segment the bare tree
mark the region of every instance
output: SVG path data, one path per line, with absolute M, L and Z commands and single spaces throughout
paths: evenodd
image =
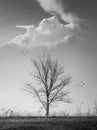
M 34 68 L 34 71 L 30 73 L 32 77 L 33 76 L 35 80 L 36 82 L 37 80 L 38 86 L 35 87 L 32 83 L 26 83 L 24 90 L 29 94 L 33 95 L 38 98 L 38 99 L 42 105 L 46 112 L 46 117 L 50 116 L 49 115 L 49 110 L 51 105 L 55 102 L 65 102 L 70 103 L 70 101 L 67 97 L 67 96 L 69 93 L 68 91 L 64 90 L 65 86 L 67 86 L 69 83 L 71 79 L 71 77 L 64 74 L 64 68 L 61 66 L 59 64 L 57 60 L 56 61 L 51 59 L 50 55 L 45 55 L 45 54 L 41 57 L 36 58 L 38 59 L 30 59 L 32 64 Z

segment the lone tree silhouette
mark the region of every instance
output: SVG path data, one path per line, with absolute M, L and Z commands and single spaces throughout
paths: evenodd
M 35 70 L 30 73 L 31 75 L 39 85 L 37 86 L 35 86 L 31 83 L 26 83 L 24 87 L 24 89 L 28 94 L 33 95 L 38 98 L 39 101 L 42 105 L 46 112 L 46 116 L 48 119 L 50 107 L 53 103 L 58 102 L 63 102 L 70 103 L 70 101 L 67 97 L 68 93 L 65 89 L 64 91 L 65 86 L 67 86 L 70 82 L 71 78 L 70 76 L 66 76 L 66 74 L 64 74 L 64 68 L 61 66 L 59 64 L 57 60 L 53 60 L 49 55 L 44 54 L 42 57 L 38 57 L 37 59 L 30 59 L 32 64 Z

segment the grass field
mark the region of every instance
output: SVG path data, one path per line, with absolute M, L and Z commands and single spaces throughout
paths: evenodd
M 97 117 L 52 117 L 47 120 L 43 117 L 0 117 L 0 130 L 97 130 Z

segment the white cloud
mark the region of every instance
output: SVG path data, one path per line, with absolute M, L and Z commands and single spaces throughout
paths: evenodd
M 40 23 L 38 27 L 32 26 L 34 25 L 28 26 L 19 26 L 19 25 L 15 27 L 22 28 L 26 29 L 26 33 L 25 34 L 21 34 L 16 37 L 11 41 L 10 40 L 9 44 L 15 44 L 19 46 L 20 47 L 29 47 L 46 46 L 52 46 L 63 43 L 66 44 L 69 40 L 70 38 L 74 36 L 79 27 L 78 28 L 75 23 L 75 26 L 71 27 L 71 25 L 69 23 L 65 25 L 59 22 L 57 17 L 55 16 L 51 16 L 53 17 L 43 19 Z
M 33 47 L 44 46 L 49 47 L 64 43 L 65 44 L 73 37 L 78 33 L 81 28 L 80 28 L 79 24 L 82 20 L 78 18 L 75 14 L 73 14 L 70 12 L 64 12 L 64 8 L 62 2 L 62 0 L 37 0 L 40 5 L 44 10 L 45 11 L 53 15 L 53 16 L 49 18 L 45 18 L 41 21 L 37 27 L 33 25 L 26 26 L 22 25 L 18 25 L 15 27 L 20 28 L 24 28 L 26 32 L 17 36 L 8 43 L 6 44 L 15 44 L 20 47 Z M 60 21 L 59 23 L 58 17 L 59 17 L 63 20 L 64 24 L 63 25 Z
M 76 24 L 78 27 L 78 23 L 82 20 L 80 19 L 76 16 L 77 15 L 70 13 L 72 12 L 68 12 L 68 13 L 64 11 L 64 9 L 63 5 L 62 0 L 37 0 L 40 4 L 41 7 L 47 12 L 52 14 L 56 14 L 60 16 L 63 21 L 71 25 L 68 25 L 73 28 Z

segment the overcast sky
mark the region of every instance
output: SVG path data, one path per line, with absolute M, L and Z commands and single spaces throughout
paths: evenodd
M 72 82 L 74 82 L 70 85 L 74 87 L 69 91 L 71 92 L 70 97 L 74 99 L 74 103 L 70 105 L 65 104 L 60 108 L 64 109 L 66 106 L 70 109 L 75 109 L 83 101 L 83 110 L 87 110 L 87 108 L 93 108 L 93 105 L 97 98 L 97 13 L 97 7 L 96 9 L 97 1 L 95 0 L 47 0 L 49 1 L 43 0 L 0 0 L 0 107 L 2 108 L 6 107 L 11 108 L 17 107 L 19 109 L 36 112 L 40 106 L 37 102 L 37 104 L 27 95 L 20 89 L 23 87 L 23 82 L 30 80 L 29 72 L 31 68 L 29 61 L 23 55 L 22 50 L 32 50 L 32 58 L 36 57 L 41 54 L 45 51 L 49 52 L 54 59 L 58 59 L 60 63 L 65 67 L 66 73 L 69 73 L 72 77 Z M 73 86 L 78 86 L 81 81 L 85 83 L 84 88 L 75 87 Z

